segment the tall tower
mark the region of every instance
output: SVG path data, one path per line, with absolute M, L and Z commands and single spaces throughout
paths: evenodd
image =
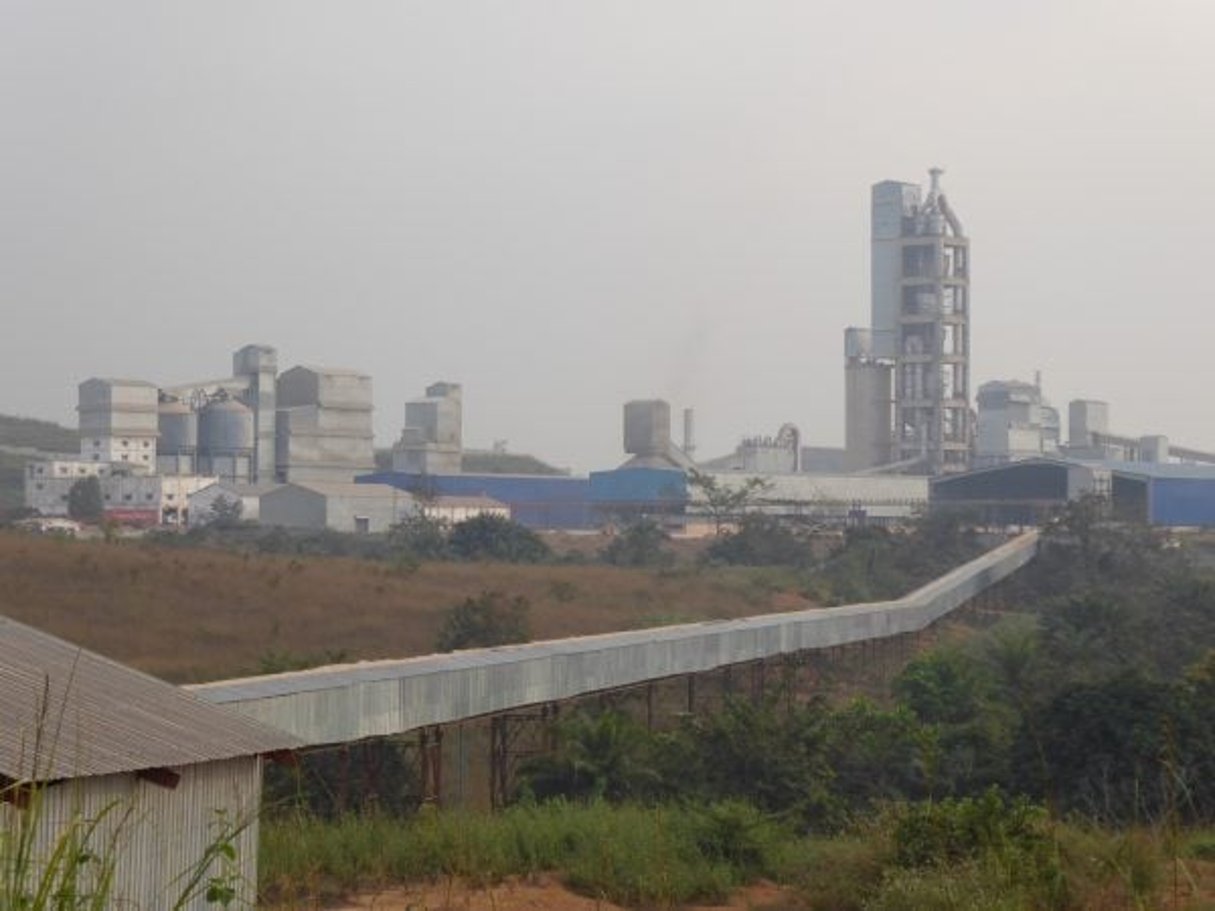
M 233 354 L 233 375 L 248 380 L 246 403 L 252 410 L 254 422 L 254 447 L 251 479 L 256 482 L 267 483 L 274 481 L 276 466 L 276 405 L 277 357 L 275 349 L 271 346 L 252 344 L 242 348 Z
M 969 243 L 939 184 L 941 170 L 933 167 L 927 195 L 918 185 L 886 180 L 873 186 L 871 201 L 871 328 L 866 338 L 863 330 L 849 330 L 846 358 L 849 380 L 864 378 L 862 395 L 849 388 L 848 415 L 849 463 L 855 468 L 871 467 L 884 450 L 877 441 L 892 409 L 889 461 L 920 464 L 928 474 L 965 470 L 969 465 L 973 434 L 969 395 Z M 893 389 L 885 381 L 883 366 L 892 373 Z M 882 389 L 872 388 L 881 380 Z

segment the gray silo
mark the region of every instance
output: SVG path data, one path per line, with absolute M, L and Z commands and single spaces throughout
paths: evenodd
M 198 414 L 188 404 L 173 396 L 162 396 L 158 408 L 158 422 L 159 436 L 157 452 L 158 473 L 172 475 L 189 475 L 195 473 L 198 444 Z
M 248 483 L 251 477 L 255 435 L 253 411 L 237 400 L 226 397 L 217 397 L 206 403 L 198 412 L 198 467 L 201 474 L 216 476 L 223 480 Z

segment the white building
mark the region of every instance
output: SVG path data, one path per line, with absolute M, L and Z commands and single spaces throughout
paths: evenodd
M 311 529 L 325 529 L 355 533 L 381 533 L 418 512 L 417 502 L 411 494 L 389 485 L 330 482 L 285 483 L 260 497 L 260 522 L 264 525 Z
M 140 380 L 91 378 L 78 385 L 78 409 L 82 459 L 96 462 L 127 463 L 151 472 L 156 464 L 158 429 L 158 390 L 155 385 Z
M 484 496 L 439 496 L 421 506 L 421 512 L 428 518 L 453 525 L 483 515 L 490 515 L 505 519 L 511 519 L 510 507 L 500 501 Z
M 108 518 L 150 524 L 176 524 L 186 508 L 190 494 L 215 482 L 215 478 L 210 477 L 150 474 L 140 466 L 131 466 L 127 463 L 112 463 L 59 459 L 27 463 L 25 479 L 25 505 L 44 516 L 66 516 L 69 512 L 70 491 L 77 482 L 89 477 L 97 477 L 101 490 L 104 510 Z

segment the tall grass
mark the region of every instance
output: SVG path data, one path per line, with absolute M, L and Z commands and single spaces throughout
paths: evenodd
M 705 807 L 553 803 L 516 805 L 496 815 L 461 812 L 423 812 L 411 820 L 351 816 L 330 822 L 299 815 L 262 822 L 261 876 L 263 893 L 280 900 L 325 899 L 353 890 L 405 881 L 455 879 L 489 884 L 508 876 L 557 871 L 575 891 L 623 904 L 670 904 L 724 899 L 730 890 L 760 875 L 776 876 L 788 861 L 792 835 L 743 803 Z

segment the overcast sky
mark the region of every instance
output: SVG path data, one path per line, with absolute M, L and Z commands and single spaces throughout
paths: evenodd
M 843 443 L 842 329 L 868 323 L 868 205 L 870 184 L 883 179 L 923 181 L 934 164 L 972 242 L 972 388 L 989 379 L 1042 377 L 1051 400 L 1106 398 L 1118 433 L 1165 433 L 1176 442 L 1215 449 L 1215 317 L 1215 5 L 1206 0 L 784 2 L 696 0 L 453 0 L 222 2 L 0 0 L 0 411 L 74 423 L 75 384 L 91 375 L 131 376 L 168 384 L 227 374 L 232 351 L 250 341 L 277 346 L 281 367 L 309 363 L 360 368 L 375 379 L 377 443 L 399 435 L 404 401 L 438 378 L 465 384 L 465 443 L 487 446 L 497 439 L 579 471 L 622 462 L 619 409 L 626 399 L 656 397 L 696 408 L 702 455 L 724 454 L 742 437 L 796 422 L 808 443 Z

